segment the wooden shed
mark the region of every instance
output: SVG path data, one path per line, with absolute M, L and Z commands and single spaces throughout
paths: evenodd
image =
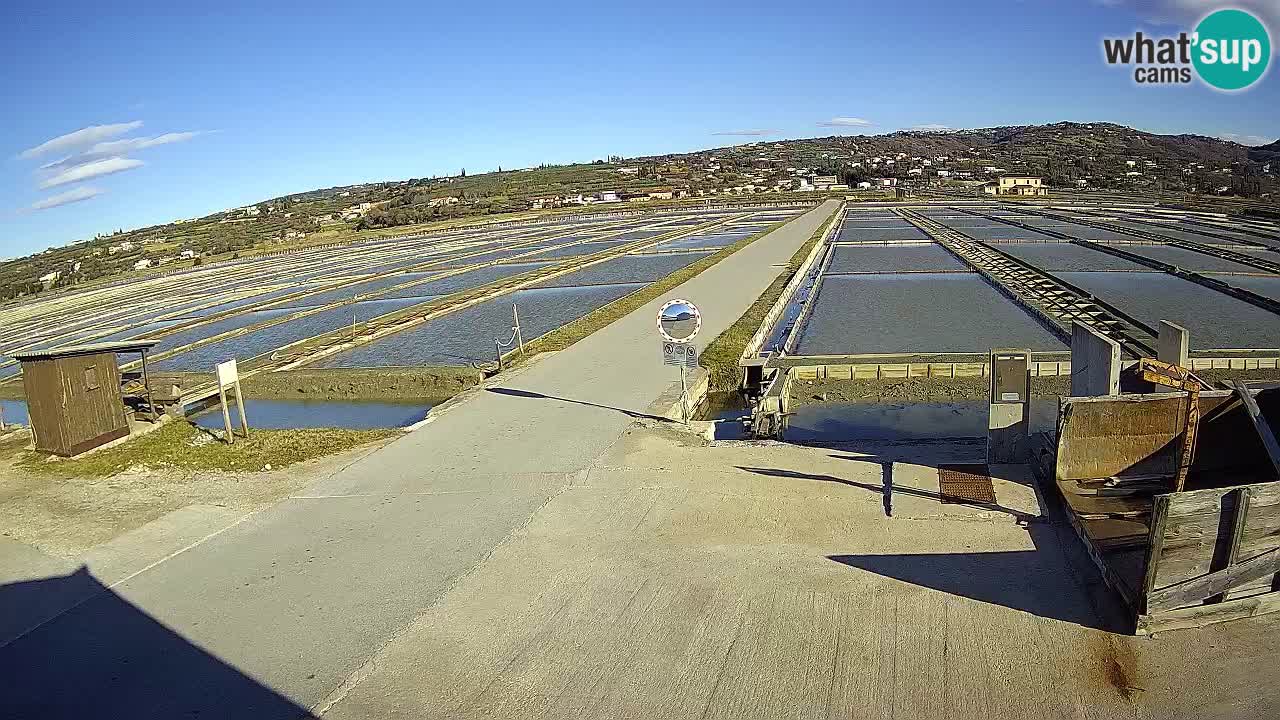
M 155 417 L 146 370 L 146 354 L 157 342 L 148 340 L 139 340 L 57 348 L 12 354 L 20 361 L 31 427 L 37 450 L 67 457 L 76 455 L 128 435 L 130 431 L 129 418 L 134 411 L 124 403 L 126 395 L 141 399 Z M 122 374 L 116 361 L 119 353 L 139 353 L 143 357 L 141 374 Z
M 1174 483 L 1191 414 L 1186 392 L 1061 399 L 1057 440 L 1039 459 L 1039 472 L 1057 488 L 1070 521 L 1103 576 L 1130 609 L 1136 633 L 1142 634 L 1231 620 L 1280 610 L 1280 449 L 1271 428 L 1280 426 L 1280 391 L 1235 388 L 1199 392 L 1194 458 L 1183 490 Z

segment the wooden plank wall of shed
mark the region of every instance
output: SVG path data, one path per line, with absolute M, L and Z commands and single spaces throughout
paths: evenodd
M 69 412 L 65 422 L 69 449 L 75 452 L 80 446 L 104 435 L 116 433 L 128 427 L 120 391 L 121 380 L 115 353 L 100 353 L 92 355 L 67 357 L 59 360 L 62 372 L 62 380 L 68 391 L 68 398 L 78 398 L 76 412 Z M 95 389 L 89 389 L 86 382 L 86 370 L 91 367 L 96 368 L 97 381 Z
M 128 426 L 120 393 L 120 374 L 114 353 L 98 353 L 24 363 L 24 379 L 32 425 L 37 428 L 37 445 L 40 449 L 63 455 L 72 455 L 95 446 L 94 441 L 105 436 L 117 437 L 127 432 Z M 96 389 L 89 389 L 85 370 L 91 367 L 96 368 Z
M 22 374 L 30 421 L 35 437 L 36 447 L 43 451 L 66 454 L 67 443 L 62 421 L 62 401 L 60 371 L 55 360 L 23 361 Z

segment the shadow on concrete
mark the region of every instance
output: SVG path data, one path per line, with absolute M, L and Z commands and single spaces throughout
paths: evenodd
M 584 401 L 554 396 L 550 396 L 537 392 L 508 388 L 492 387 L 485 390 L 488 392 L 501 395 L 531 399 L 540 399 L 571 403 L 586 406 L 617 412 L 636 419 L 645 419 L 654 420 L 666 423 L 672 421 L 665 417 Z
M 742 466 L 736 466 L 742 470 L 766 476 L 837 483 L 881 494 L 886 517 L 892 517 L 892 500 L 894 493 L 935 500 L 941 503 L 944 497 L 939 493 L 910 487 L 896 487 L 893 483 L 893 460 L 884 461 L 872 456 L 852 456 L 847 459 L 880 464 L 882 471 L 882 485 L 876 485 L 824 474 L 817 474 L 783 469 Z M 992 503 L 965 501 L 949 498 L 953 504 L 964 505 L 981 509 L 1001 512 L 1011 515 L 1024 525 L 1041 520 L 1038 516 Z
M 1123 630 L 1096 610 L 1089 596 L 1073 581 L 1060 552 L 1047 549 L 1045 543 L 1056 543 L 1053 529 L 1042 526 L 1032 526 L 1029 531 L 1036 545 L 1036 550 L 977 553 L 860 555 L 852 554 L 829 555 L 829 559 L 853 568 L 974 600 L 1026 612 L 1037 616 L 1101 630 L 1116 632 Z
M 190 642 L 99 582 L 85 567 L 70 574 L 0 585 L 0 616 L 28 619 L 27 625 L 0 641 L 0 677 L 4 678 L 4 690 L 0 692 L 0 718 L 168 718 L 179 717 L 285 719 L 313 717 L 310 712 Z M 70 607 L 60 615 L 53 609 Z
M 1108 588 L 1068 523 L 1055 493 L 1042 493 L 1044 517 L 990 503 L 961 503 L 977 508 L 1010 514 L 1027 531 L 1035 549 L 1015 552 L 872 555 L 844 554 L 827 556 L 841 564 L 948 593 L 1094 629 L 1126 634 L 1132 631 L 1130 616 L 1117 596 Z M 938 465 L 982 461 L 984 442 L 929 441 L 921 442 L 894 442 L 872 441 L 823 444 L 832 458 L 881 465 L 881 484 L 831 475 L 781 468 L 738 466 L 741 470 L 775 478 L 836 483 L 881 495 L 886 517 L 893 517 L 893 496 L 900 494 L 942 501 L 939 492 L 893 485 L 893 467 L 896 462 L 937 469 Z M 957 536 L 957 544 L 964 546 L 964 536 Z

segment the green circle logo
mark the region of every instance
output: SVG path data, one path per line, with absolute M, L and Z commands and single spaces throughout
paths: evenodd
M 1253 14 L 1237 9 L 1222 9 L 1209 14 L 1197 24 L 1192 61 L 1199 75 L 1211 87 L 1229 91 L 1247 88 L 1262 77 L 1269 63 L 1271 52 L 1270 38 L 1266 28 Z

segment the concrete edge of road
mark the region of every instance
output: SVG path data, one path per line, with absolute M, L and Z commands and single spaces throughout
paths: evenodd
M 526 361 L 515 367 L 500 372 L 461 392 L 442 403 L 431 408 L 424 419 L 400 429 L 405 434 L 412 432 L 432 423 L 440 417 L 476 397 L 490 388 L 507 382 L 517 377 L 547 359 L 561 351 L 545 351 L 532 356 Z
M 685 419 L 681 401 L 681 382 L 673 381 L 648 407 L 646 413 L 673 422 L 681 422 Z M 710 374 L 706 368 L 698 367 L 686 373 L 687 405 L 690 421 L 694 416 L 698 408 L 709 394 Z

